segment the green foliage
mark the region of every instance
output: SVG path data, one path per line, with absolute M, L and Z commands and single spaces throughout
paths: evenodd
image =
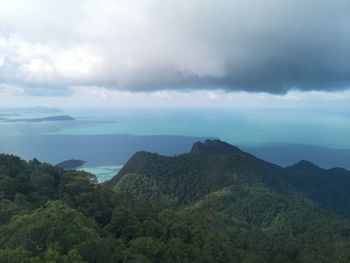
M 128 248 L 125 252 L 125 258 L 126 262 L 132 261 L 135 260 L 135 256 L 143 256 L 145 261 L 147 259 L 149 262 L 160 263 L 164 262 L 163 254 L 165 246 L 160 240 L 155 239 L 151 237 L 140 237 L 133 239 L 130 243 Z
M 79 253 L 79 255 L 90 262 L 96 262 L 100 255 L 104 254 L 105 249 L 99 243 L 106 243 L 102 237 L 98 234 L 96 224 L 77 211 L 69 207 L 60 201 L 49 201 L 45 207 L 39 208 L 34 210 L 30 213 L 14 217 L 10 223 L 0 228 L 0 247 L 12 250 L 20 247 L 34 256 L 41 256 L 45 258 L 53 258 L 65 255 L 71 258 L 75 252 L 71 250 L 73 249 Z M 117 253 L 117 245 L 114 250 L 110 256 Z M 107 241 L 113 243 L 113 240 Z
M 135 238 L 140 235 L 141 231 L 141 225 L 140 223 L 132 213 L 128 210 L 124 208 L 118 208 L 114 210 L 111 221 L 110 222 L 106 227 L 107 231 L 108 231 L 114 234 L 116 238 L 121 238 L 126 241 L 129 241 Z
M 221 149 L 220 141 L 216 141 L 213 149 L 204 149 L 211 143 L 196 146 L 194 153 L 173 157 L 167 157 L 144 152 L 136 153 L 112 181 L 101 186 L 92 174 L 72 170 L 68 171 L 34 160 L 27 163 L 14 156 L 0 155 L 0 263 L 14 262 L 35 263 L 48 262 L 71 263 L 87 262 L 170 263 L 253 263 L 350 262 L 350 224 L 345 207 L 349 207 L 347 192 L 349 172 L 337 169 L 327 171 L 307 165 L 292 167 L 286 169 L 267 163 L 228 145 Z M 344 200 L 340 199 L 333 189 L 338 189 Z M 318 181 L 317 174 L 323 177 Z
M 14 204 L 14 203 L 7 199 L 0 199 L 0 225 L 8 223 L 13 215 L 16 214 L 17 210 Z
M 11 249 L 7 249 L 1 248 L 0 251 L 0 262 L 3 263 L 30 263 L 32 258 L 32 256 L 30 252 L 24 249 L 19 247 L 20 248 Z

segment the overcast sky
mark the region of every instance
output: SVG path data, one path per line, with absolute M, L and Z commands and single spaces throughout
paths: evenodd
M 350 40 L 350 0 L 310 0 L 306 1 L 286 0 L 123 0 L 0 0 L 0 104 L 7 106 L 21 104 L 86 105 L 128 105 L 189 106 L 272 105 L 308 105 L 312 102 L 318 105 L 344 103 L 350 102 Z

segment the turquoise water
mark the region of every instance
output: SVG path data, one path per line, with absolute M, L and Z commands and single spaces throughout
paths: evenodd
M 36 158 L 54 164 L 69 159 L 81 159 L 87 162 L 84 169 L 97 175 L 100 182 L 116 174 L 119 169 L 134 152 L 140 150 L 154 151 L 163 154 L 176 154 L 189 151 L 191 144 L 200 138 L 211 137 L 216 137 L 238 146 L 254 146 L 270 144 L 305 144 L 336 148 L 350 148 L 350 109 L 334 110 L 327 109 L 319 111 L 304 109 L 200 109 L 110 108 L 100 109 L 63 109 L 59 112 L 29 112 L 14 111 L 20 117 L 37 117 L 68 114 L 74 117 L 77 121 L 65 121 L 30 123 L 10 123 L 0 122 L 0 152 L 16 154 L 26 159 Z M 173 135 L 168 137 L 150 136 L 129 137 L 125 134 L 144 135 Z
M 78 170 L 84 171 L 97 175 L 97 179 L 101 182 L 111 179 L 111 177 L 117 174 L 122 167 L 122 165 L 103 165 L 105 166 L 91 167 L 86 167 L 84 166 L 77 169 Z
M 336 110 L 325 109 L 320 111 L 304 109 L 222 109 L 168 109 L 136 108 L 130 109 L 124 108 L 88 109 L 64 109 L 58 113 L 30 113 L 30 117 L 40 117 L 44 116 L 68 114 L 77 119 L 76 121 L 48 122 L 40 123 L 0 123 L 0 136 L 39 134 L 74 135 L 128 134 L 145 135 L 175 135 L 209 137 L 217 137 L 237 145 L 251 145 L 277 143 L 285 143 L 308 144 L 338 148 L 350 148 L 350 107 L 346 110 L 342 109 Z
M 135 109 L 107 109 L 103 110 L 97 110 L 71 111 L 71 115 L 79 117 L 79 124 L 65 127 L 54 133 L 61 134 L 79 135 L 86 134 L 121 134 L 154 135 L 177 135 L 211 137 L 217 137 L 237 145 L 251 145 L 277 143 L 287 143 L 308 144 L 338 148 L 350 148 L 350 114 L 342 112 L 323 112 L 302 110 L 250 109 L 242 110 L 232 109 Z

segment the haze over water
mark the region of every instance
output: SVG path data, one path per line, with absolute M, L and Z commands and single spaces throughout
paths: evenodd
M 207 137 L 217 137 L 236 145 L 253 145 L 277 143 L 287 143 L 308 144 L 336 148 L 350 148 L 350 116 L 349 112 L 342 112 L 336 111 L 332 112 L 308 111 L 301 112 L 296 109 L 224 109 L 192 109 L 136 108 L 132 109 L 122 108 L 111 109 L 67 110 L 70 115 L 77 118 L 77 122 L 67 123 L 50 133 L 72 135 L 130 134 L 143 135 L 173 135 Z
M 15 109 L 2 110 L 3 114 L 7 113 L 18 114 L 11 117 L 12 119 L 25 117 L 29 118 L 67 114 L 75 118 L 75 121 L 37 122 L 33 123 L 21 122 L 6 123 L 0 121 L 0 148 L 2 152 L 15 154 L 27 159 L 37 158 L 54 164 L 64 160 L 74 158 L 88 161 L 82 168 L 94 173 L 104 180 L 117 172 L 124 163 L 136 150 L 148 150 L 166 154 L 177 154 L 189 151 L 192 143 L 198 140 L 210 137 L 219 138 L 235 145 L 243 147 L 252 147 L 271 144 L 305 144 L 343 149 L 350 148 L 350 120 L 349 115 L 343 112 L 335 111 L 326 113 L 317 111 L 306 111 L 302 114 L 297 110 L 286 109 L 280 110 L 268 109 L 260 110 L 250 109 L 206 108 L 198 109 L 140 108 L 115 108 L 65 109 L 52 112 L 45 109 L 27 113 Z M 168 137 L 142 137 L 146 135 L 171 135 Z M 139 135 L 140 137 L 130 137 L 125 134 Z M 189 136 L 188 140 L 182 136 Z

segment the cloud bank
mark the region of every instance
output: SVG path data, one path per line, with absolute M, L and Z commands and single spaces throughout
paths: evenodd
M 219 89 L 230 91 L 264 92 L 282 94 L 295 89 L 304 91 L 309 90 L 335 91 L 349 88 L 350 78 L 350 2 L 339 0 L 330 1 L 258 0 L 245 1 L 229 0 L 193 0 L 181 1 L 169 0 L 83 0 L 70 1 L 66 0 L 26 1 L 13 0 L 1 3 L 0 14 L 0 85 L 8 87 L 21 87 L 26 92 L 34 94 L 68 95 L 70 88 L 79 86 L 130 91 Z

